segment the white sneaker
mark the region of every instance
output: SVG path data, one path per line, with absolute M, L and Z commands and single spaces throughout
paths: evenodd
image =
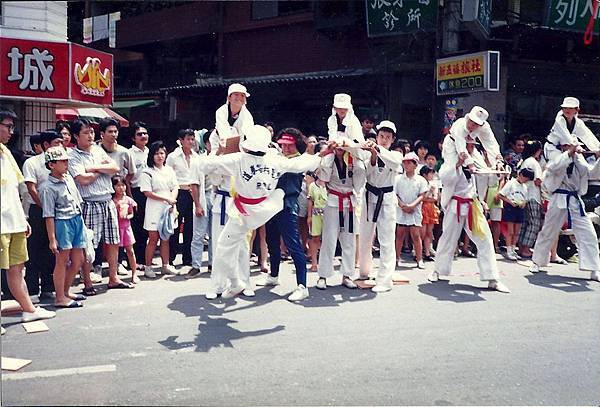
M 119 264 L 117 270 L 117 274 L 123 276 L 128 275 L 128 273 L 125 267 L 121 264 Z
M 378 293 L 380 293 L 390 291 L 392 290 L 392 287 L 388 285 L 384 285 L 378 284 L 371 288 L 371 291 Z
M 90 272 L 90 278 L 93 284 L 94 283 L 101 283 L 102 281 L 102 275 L 94 271 L 95 272 Z M 100 266 L 95 266 L 94 269 L 95 270 Z M 100 269 L 101 271 L 101 268 Z
M 511 292 L 509 288 L 504 284 L 500 281 L 496 280 L 489 281 L 488 288 L 491 289 L 504 293 L 509 293 Z
M 145 266 L 144 270 L 144 274 L 146 278 L 156 278 L 156 275 L 151 266 Z
M 316 288 L 321 290 L 325 290 L 327 287 L 326 283 L 326 279 L 324 278 L 319 278 L 316 284 Z
M 254 297 L 255 295 L 255 291 L 251 288 L 247 288 L 242 291 L 242 295 L 246 296 L 247 297 Z
M 419 260 L 417 263 L 417 268 L 421 269 L 425 269 L 425 265 L 423 261 L 424 260 Z
M 241 285 L 237 286 L 229 286 L 222 294 L 222 298 L 225 299 L 229 299 L 234 297 L 238 295 L 244 291 L 246 289 Z
M 6 331 L 4 327 L 1 327 L 1 329 L 0 334 L 3 335 L 7 332 Z
M 208 300 L 213 300 L 217 298 L 218 296 L 216 292 L 212 291 L 211 292 L 207 292 L 205 295 L 205 298 Z
M 536 263 L 532 262 L 529 268 L 529 272 L 534 273 L 538 273 L 540 272 L 540 268 L 539 267 Z
M 161 274 L 166 275 L 178 275 L 178 273 L 172 265 L 166 264 L 168 265 L 162 265 L 161 268 Z
M 38 320 L 54 318 L 56 314 L 54 311 L 49 311 L 45 309 L 40 307 L 36 307 L 34 312 L 22 312 L 22 323 L 30 322 Z
M 433 271 L 428 275 L 427 279 L 431 282 L 435 282 L 439 281 L 439 274 L 437 271 Z
M 258 281 L 256 283 L 257 286 L 275 286 L 279 284 L 278 277 L 274 277 L 270 275 L 266 275 Z
M 288 296 L 288 300 L 294 302 L 303 300 L 309 297 L 309 292 L 307 288 L 303 285 L 301 284 Z
M 518 258 L 515 253 L 511 251 L 507 251 L 506 256 L 507 259 L 513 261 L 517 261 L 518 259 Z
M 591 274 L 590 280 L 596 281 L 600 281 L 600 275 L 599 271 L 592 271 Z
M 344 276 L 341 284 L 350 289 L 355 289 L 358 287 L 354 281 L 348 277 L 346 276 Z

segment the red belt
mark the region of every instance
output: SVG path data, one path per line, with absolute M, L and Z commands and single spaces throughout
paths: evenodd
M 473 202 L 473 198 L 467 198 L 456 196 L 452 196 L 452 199 L 456 200 L 457 219 L 460 223 L 460 208 L 461 204 L 469 204 L 468 217 L 468 226 L 471 231 L 472 229 L 473 215 L 472 211 L 472 207 L 471 203 Z
M 248 214 L 243 205 L 255 205 L 260 203 L 264 201 L 268 197 L 254 198 L 249 198 L 236 194 L 233 199 L 233 201 L 235 205 L 239 212 L 243 215 L 248 216 Z
M 328 192 L 338 197 L 338 204 L 339 216 L 340 228 L 344 228 L 344 220 L 343 209 L 344 211 L 343 203 L 346 198 L 349 202 L 349 215 L 350 213 L 348 232 L 353 234 L 353 205 L 351 200 L 351 196 L 354 195 L 352 191 L 345 193 L 340 192 L 329 188 L 327 188 Z

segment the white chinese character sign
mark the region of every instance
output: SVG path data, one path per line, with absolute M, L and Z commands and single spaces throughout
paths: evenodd
M 545 25 L 550 28 L 562 30 L 585 32 L 593 11 L 594 0 L 546 0 L 546 4 Z M 593 34 L 596 35 L 600 34 L 600 8 L 597 8 L 596 17 L 596 22 L 593 29 Z
M 435 31 L 437 24 L 437 18 L 438 0 L 366 0 L 366 4 L 367 28 L 369 37 L 411 33 L 419 31 Z

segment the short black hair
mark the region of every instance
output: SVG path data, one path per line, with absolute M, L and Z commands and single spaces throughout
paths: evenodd
M 91 123 L 89 120 L 80 118 L 81 119 L 76 119 L 73 123 L 71 127 L 72 135 L 76 137 L 78 137 L 83 127 L 90 127 L 91 129 Z
M 64 121 L 58 121 L 56 124 L 56 125 L 55 129 L 57 133 L 62 133 L 60 132 L 64 129 L 67 129 L 71 134 L 71 129 L 68 122 Z
M 419 175 L 423 176 L 424 178 L 428 173 L 432 173 L 436 171 L 435 170 L 431 168 L 426 165 L 423 165 L 419 171 Z
M 210 136 L 214 130 L 215 129 L 211 129 L 204 133 L 204 135 L 202 137 L 204 145 L 208 144 L 210 139 Z
M 139 121 L 137 121 L 133 123 L 130 128 L 132 133 L 131 134 L 132 138 L 134 138 L 137 132 L 140 128 L 144 128 L 147 129 L 147 126 L 145 122 Z
M 189 128 L 185 129 L 182 129 L 178 131 L 178 139 L 182 140 L 183 139 L 188 135 L 195 136 L 194 130 Z
M 113 118 L 104 118 L 100 120 L 99 125 L 99 130 L 101 133 L 106 131 L 106 129 L 110 126 L 115 126 L 119 131 L 120 126 L 118 121 Z
M 53 140 L 58 139 L 62 139 L 62 136 L 54 130 L 46 130 L 39 133 L 40 137 L 40 143 L 44 148 L 43 144 L 46 143 L 50 144 Z
M 535 153 L 542 149 L 542 145 L 540 141 L 536 140 L 530 140 L 525 143 L 524 151 L 523 149 L 522 155 L 522 159 L 524 160 L 535 155 Z
M 35 152 L 35 145 L 42 145 L 41 138 L 41 134 L 39 133 L 37 133 L 30 136 L 29 141 L 31 147 Z
M 147 160 L 147 166 L 151 168 L 154 168 L 155 164 L 154 163 L 154 156 L 161 148 L 165 150 L 165 154 L 166 152 L 166 148 L 163 142 L 159 140 L 154 142 L 150 145 Z
M 304 135 L 299 129 L 290 127 L 279 131 L 275 139 L 278 140 L 285 134 L 292 136 L 295 140 L 296 144 L 296 147 L 302 155 L 306 150 L 307 145 L 306 141 L 306 137 Z
M 18 117 L 14 111 L 10 109 L 0 106 L 0 121 L 4 121 L 4 119 L 9 118 L 16 120 Z
M 414 145 L 414 151 L 418 151 L 418 149 L 423 148 L 424 148 L 428 150 L 430 149 L 429 143 L 423 140 L 418 140 Z
M 528 168 L 523 168 L 519 170 L 518 174 L 524 176 L 530 180 L 534 180 L 535 176 L 534 171 Z

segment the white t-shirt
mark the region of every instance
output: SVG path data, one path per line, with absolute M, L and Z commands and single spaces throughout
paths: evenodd
M 418 198 L 418 196 L 428 191 L 429 187 L 427 180 L 421 176 L 416 174 L 409 178 L 405 173 L 400 175 L 396 176 L 395 185 L 395 193 L 400 200 L 406 204 L 410 204 Z M 408 225 L 421 226 L 422 217 L 421 202 L 414 210 L 412 213 L 405 213 L 401 208 L 397 207 L 397 223 L 403 225 Z
M 147 166 L 147 161 L 149 150 L 146 146 L 143 151 L 136 146 L 134 144 L 128 151 L 134 166 L 135 166 L 136 170 L 131 180 L 131 184 L 132 188 L 139 188 L 139 180 L 141 173 Z
M 15 163 L 11 153 L 4 145 L 0 145 L 0 183 L 1 187 L 0 210 L 0 234 L 10 234 L 23 232 L 27 230 L 27 222 L 23 208 L 20 200 L 19 191 L 19 186 L 23 181 L 23 177 Z
M 518 182 L 516 178 L 512 178 L 507 182 L 501 190 L 500 194 L 504 196 L 510 200 L 517 203 L 522 203 L 527 201 L 527 196 L 528 194 L 527 189 L 527 185 L 524 183 L 522 184 Z
M 542 179 L 542 169 L 540 164 L 538 160 L 533 157 L 529 157 L 521 164 L 520 168 L 528 168 L 534 172 L 534 179 Z M 536 202 L 541 204 L 541 194 L 540 187 L 535 185 L 534 181 L 529 181 L 526 183 L 527 189 L 527 194 L 526 196 L 527 200 L 535 200 Z
M 153 167 L 144 169 L 140 177 L 139 182 L 140 192 L 149 192 L 160 193 L 169 192 L 178 186 L 177 178 L 174 171 L 171 167 L 165 165 L 160 169 Z
M 43 153 L 29 158 L 24 162 L 23 171 L 24 181 L 36 184 L 38 192 L 43 184 L 47 182 L 50 172 L 45 165 L 45 156 Z M 24 196 L 23 203 L 24 208 L 27 208 L 34 203 L 33 199 L 28 191 Z

